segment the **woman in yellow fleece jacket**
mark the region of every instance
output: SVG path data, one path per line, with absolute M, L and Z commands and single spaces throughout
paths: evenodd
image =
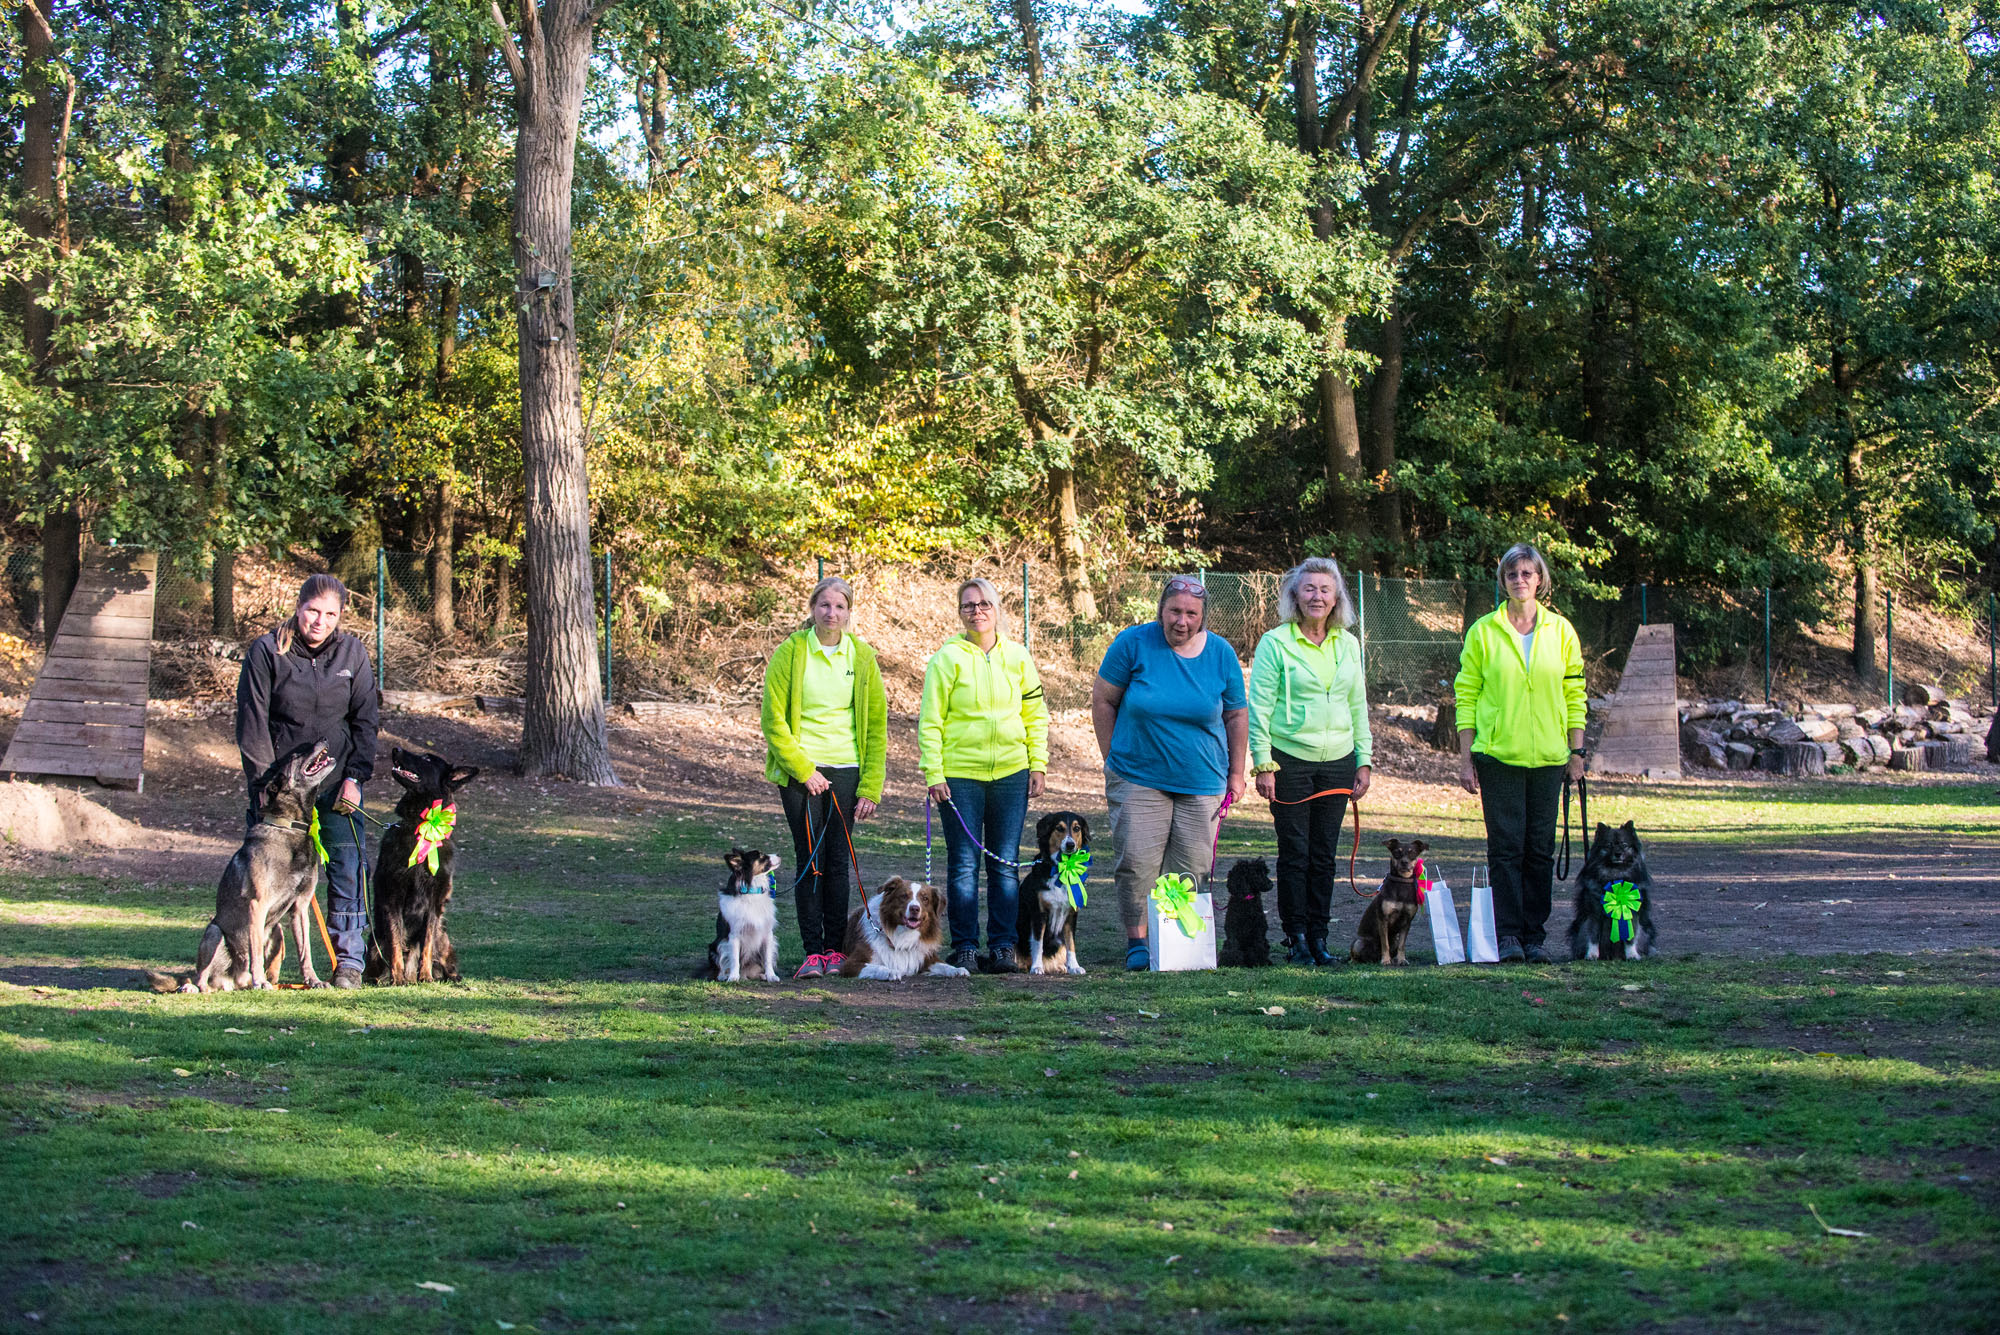
M 845 580 L 831 576 L 818 582 L 810 598 L 811 623 L 782 642 L 766 667 L 761 726 L 767 742 L 766 778 L 778 786 L 795 847 L 795 900 L 805 957 L 794 978 L 819 977 L 838 970 L 848 915 L 849 848 L 854 820 L 871 818 L 882 795 L 886 768 L 886 695 L 875 653 L 848 629 L 853 592 Z
M 1549 589 L 1549 570 L 1541 552 L 1528 544 L 1516 544 L 1501 560 L 1497 569 L 1507 602 L 1467 630 L 1455 687 L 1462 787 L 1482 798 L 1500 961 L 1550 963 L 1544 944 L 1552 898 L 1555 832 L 1563 778 L 1583 776 L 1586 693 L 1579 637 L 1571 623 L 1539 602 Z
M 947 882 L 952 943 L 950 961 L 956 967 L 1001 973 L 1013 972 L 1019 875 L 1013 865 L 1030 799 L 1041 795 L 1047 763 L 1047 712 L 1038 673 L 1024 645 L 999 636 L 999 597 L 990 581 L 971 578 L 958 587 L 958 611 L 966 631 L 943 644 L 926 666 L 919 716 L 919 759 L 930 797 L 939 803 L 948 853 Z M 988 958 L 978 957 L 978 865 L 987 861 Z M 982 859 L 974 839 L 994 855 Z
M 1278 850 L 1276 884 L 1281 924 L 1293 965 L 1327 965 L 1334 961 L 1327 947 L 1338 843 L 1349 798 L 1338 795 L 1305 800 L 1329 789 L 1350 789 L 1358 802 L 1371 783 L 1372 746 L 1360 641 L 1347 629 L 1357 619 L 1354 604 L 1336 561 L 1312 557 L 1284 575 L 1278 593 L 1279 626 L 1264 635 L 1257 646 L 1249 681 L 1249 749 L 1259 794 L 1271 802 Z

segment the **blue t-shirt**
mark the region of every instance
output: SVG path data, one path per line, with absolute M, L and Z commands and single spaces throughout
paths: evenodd
M 1224 711 L 1246 708 L 1243 670 L 1233 648 L 1219 635 L 1209 631 L 1202 654 L 1186 659 L 1174 651 L 1157 621 L 1126 628 L 1112 641 L 1098 672 L 1112 686 L 1124 688 L 1107 763 L 1113 772 L 1131 782 L 1165 792 L 1194 795 L 1219 795 L 1226 790 L 1228 767 L 1227 741 L 1222 719 Z

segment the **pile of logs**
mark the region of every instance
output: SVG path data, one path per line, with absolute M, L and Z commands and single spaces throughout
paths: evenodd
M 1906 771 L 1962 769 L 1990 747 L 1985 734 L 2000 738 L 2000 725 L 1985 702 L 1949 697 L 1936 685 L 1914 684 L 1903 687 L 1899 706 L 1862 708 L 1840 703 L 1809 703 L 1793 711 L 1723 699 L 1680 702 L 1680 740 L 1685 765 L 1716 770 L 1764 770 L 1806 776 L 1883 767 Z

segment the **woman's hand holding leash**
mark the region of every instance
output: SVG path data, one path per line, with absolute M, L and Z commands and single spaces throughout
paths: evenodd
M 349 814 L 358 810 L 361 803 L 361 790 L 358 782 L 351 778 L 343 780 L 334 808 L 337 813 Z
M 805 780 L 805 786 L 809 794 L 813 796 L 818 796 L 827 792 L 831 786 L 830 781 L 816 769 Z
M 948 783 L 940 782 L 929 787 L 928 792 L 931 800 L 941 805 L 949 803 L 951 799 L 951 794 Z

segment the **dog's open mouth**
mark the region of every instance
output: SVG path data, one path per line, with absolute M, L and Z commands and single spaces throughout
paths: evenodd
M 316 748 L 308 757 L 302 769 L 303 776 L 310 781 L 317 780 L 333 766 L 333 758 L 323 745 Z
M 393 773 L 412 785 L 417 785 L 421 782 L 415 773 L 402 767 L 398 766 L 393 768 Z

